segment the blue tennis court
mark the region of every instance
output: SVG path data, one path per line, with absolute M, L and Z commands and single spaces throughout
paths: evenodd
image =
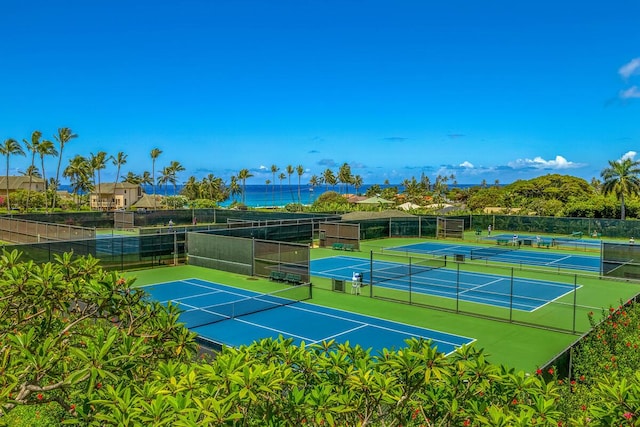
M 373 260 L 374 286 L 461 300 L 530 312 L 534 311 L 545 305 L 574 291 L 574 286 L 562 283 L 513 277 L 505 276 L 462 271 L 448 268 L 437 268 L 412 274 L 411 278 L 398 275 L 395 270 L 402 271 L 405 265 L 399 263 Z M 342 256 L 311 260 L 311 275 L 350 281 L 355 271 L 368 275 L 371 268 L 370 259 Z M 376 272 L 379 272 L 380 281 L 376 283 Z M 394 272 L 387 275 L 387 271 Z
M 286 305 L 279 305 L 281 297 L 274 293 L 266 295 L 198 279 L 188 279 L 151 285 L 144 287 L 154 300 L 164 303 L 171 301 L 179 305 L 184 311 L 180 318 L 190 329 L 206 339 L 221 344 L 234 347 L 251 344 L 255 340 L 280 337 L 292 338 L 297 345 L 303 342 L 310 344 L 331 340 L 341 343 L 348 341 L 353 345 L 359 344 L 364 348 L 370 348 L 374 354 L 384 348 L 390 349 L 405 348 L 405 340 L 413 337 L 431 340 L 439 351 L 448 354 L 456 348 L 474 341 L 473 339 L 377 318 L 296 301 Z M 274 304 L 274 308 L 237 316 L 229 312 L 230 307 L 237 308 L 246 301 L 254 301 L 250 304 Z M 216 322 L 201 326 L 204 322 Z
M 600 272 L 600 257 L 596 256 L 565 254 L 550 252 L 546 249 L 524 249 L 511 246 L 498 246 L 460 245 L 431 242 L 420 243 L 395 247 L 384 249 L 409 253 L 418 253 L 436 255 L 452 255 L 460 254 L 470 257 L 489 259 L 501 262 L 523 265 L 541 266 L 555 268 L 561 268 L 593 272 Z

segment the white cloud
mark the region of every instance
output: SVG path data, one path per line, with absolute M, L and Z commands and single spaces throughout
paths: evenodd
M 640 73 L 640 58 L 634 58 L 628 63 L 624 65 L 619 69 L 619 73 L 624 79 L 628 79 L 632 75 Z
M 467 168 L 474 168 L 474 165 L 468 161 L 465 161 L 459 165 L 460 167 Z
M 619 161 L 623 161 L 627 159 L 633 160 L 637 154 L 637 152 L 633 151 L 629 151 L 623 155 Z
M 567 160 L 562 156 L 557 155 L 554 160 L 546 160 L 539 156 L 538 156 L 533 159 L 518 159 L 507 164 L 514 169 L 528 168 L 543 169 L 567 169 L 579 167 L 582 165 Z
M 623 99 L 640 98 L 640 91 L 637 86 L 632 86 L 630 88 L 620 92 L 619 96 Z
M 268 169 L 266 166 L 262 165 L 260 165 L 259 168 L 259 170 L 264 170 Z

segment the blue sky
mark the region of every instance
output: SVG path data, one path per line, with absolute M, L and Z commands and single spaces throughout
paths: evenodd
M 156 147 L 164 151 L 156 163 L 157 170 L 175 160 L 186 166 L 180 180 L 212 174 L 226 179 L 246 167 L 255 174 L 246 184 L 264 184 L 271 176 L 269 166 L 302 165 L 306 171 L 302 181 L 347 162 L 367 183 L 401 182 L 404 178 L 455 174 L 458 183 L 510 182 L 550 173 L 570 174 L 591 180 L 612 160 L 635 155 L 640 137 L 640 31 L 637 24 L 640 1 L 475 1 L 235 0 L 130 1 L 70 0 L 51 1 L 5 0 L 2 7 L 3 24 L 0 28 L 0 138 L 27 139 L 36 128 L 51 140 L 58 127 L 69 127 L 80 136 L 64 147 L 63 164 L 76 154 L 125 151 L 129 158 L 121 173 L 151 170 L 150 150 Z M 12 174 L 25 169 L 29 158 L 11 157 Z M 103 181 L 114 178 L 115 166 L 103 171 Z M 52 158 L 46 174 L 56 168 Z

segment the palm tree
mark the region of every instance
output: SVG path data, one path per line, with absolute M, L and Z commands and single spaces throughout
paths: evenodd
M 625 195 L 630 196 L 637 195 L 640 191 L 640 162 L 627 158 L 616 161 L 609 161 L 609 167 L 604 169 L 600 174 L 604 181 L 602 188 L 604 195 L 614 193 L 621 202 L 621 219 L 625 220 Z
M 31 142 L 25 139 L 22 140 L 27 148 L 31 153 L 31 163 L 30 168 L 32 169 L 32 173 L 35 166 L 35 157 L 40 143 L 40 139 L 43 133 L 37 130 L 36 130 L 32 132 L 31 138 Z M 32 187 L 32 179 L 35 174 L 31 173 L 29 175 L 29 184 L 26 203 L 26 210 L 29 211 L 30 198 Z
M 337 178 L 341 183 L 345 184 L 345 194 L 349 193 L 348 192 L 348 184 L 352 182 L 352 178 L 350 165 L 349 164 L 345 162 L 339 169 Z
M 49 213 L 49 207 L 47 199 L 48 187 L 48 183 L 46 177 L 44 161 L 44 156 L 57 156 L 58 154 L 52 141 L 47 140 L 43 140 L 37 147 L 37 151 L 40 157 L 41 163 L 42 176 L 45 183 L 45 202 L 46 212 Z M 55 192 L 52 197 L 55 198 Z
M 171 177 L 170 181 L 172 184 L 174 188 L 174 196 L 177 195 L 177 174 L 180 172 L 185 171 L 184 165 L 183 167 L 180 162 L 176 161 L 171 161 L 171 162 L 168 168 L 171 175 Z
M 357 195 L 360 187 L 362 187 L 363 183 L 363 178 L 359 175 L 355 175 L 355 177 L 353 178 L 353 182 L 355 189 Z
M 168 167 L 163 167 L 161 171 L 161 176 L 158 177 L 157 181 L 158 185 L 163 186 L 164 186 L 165 192 L 165 198 L 167 195 L 167 186 L 170 181 L 172 178 L 171 169 L 167 166 Z
M 122 182 L 130 183 L 131 184 L 140 185 L 142 181 L 142 177 L 139 175 L 131 171 L 129 171 L 127 175 L 120 177 L 122 178 Z
M 329 185 L 335 185 L 336 181 L 335 175 L 331 169 L 327 168 L 323 173 L 323 179 L 325 183 L 326 188 L 324 189 L 328 191 Z
M 286 177 L 285 173 L 283 172 L 281 172 L 278 177 L 280 181 L 280 199 L 282 203 L 283 195 L 283 181 Z
M 310 179 L 309 183 L 311 186 L 310 192 L 313 193 L 314 193 L 314 188 L 320 185 L 321 185 L 321 178 L 316 175 L 312 175 Z M 313 200 L 310 200 L 310 204 L 312 201 Z
M 58 129 L 58 134 L 53 136 L 58 142 L 60 146 L 57 170 L 56 172 L 55 187 L 54 191 L 57 191 L 59 184 L 59 178 L 62 156 L 64 147 L 70 140 L 78 137 L 78 134 L 73 134 L 70 128 L 63 127 Z M 55 208 L 56 199 L 54 196 L 52 204 L 52 207 Z
M 272 181 L 273 185 L 272 190 L 272 203 L 275 207 L 275 188 L 276 174 L 279 170 L 279 168 L 277 165 L 273 164 L 272 166 L 271 164 L 270 170 L 272 173 L 273 177 Z
M 291 183 L 291 176 L 294 172 L 294 169 L 292 165 L 287 165 L 286 170 L 288 177 L 288 184 L 291 196 L 292 201 L 294 201 L 293 190 L 292 192 Z
M 150 172 L 148 171 L 144 171 L 142 176 L 140 178 L 140 184 L 145 185 L 153 185 L 153 179 Z
M 9 160 L 11 155 L 25 155 L 25 154 L 19 142 L 11 138 L 7 138 L 4 142 L 0 147 L 0 153 L 6 157 L 6 185 L 7 207 L 8 212 L 12 211 L 11 210 L 9 195 L 9 167 L 10 163 Z
M 116 156 L 111 156 L 112 164 L 117 167 L 116 177 L 114 185 L 112 201 L 115 201 L 117 185 L 121 167 L 127 163 L 127 156 L 123 151 L 116 153 Z
M 241 193 L 242 189 L 238 183 L 238 177 L 233 175 L 230 178 L 230 194 L 234 201 L 235 203 L 236 199 L 236 196 Z
M 163 151 L 158 148 L 153 148 L 150 153 L 150 154 L 152 161 L 152 172 L 151 170 L 152 176 L 153 194 L 154 206 L 154 210 L 158 209 L 157 208 L 156 203 L 156 192 L 155 181 L 156 183 L 155 176 L 155 162 L 156 160 L 162 152 Z
M 71 159 L 68 166 L 63 170 L 63 177 L 69 178 L 76 203 L 79 207 L 78 194 L 82 191 L 88 190 L 91 186 L 91 162 L 81 155 L 77 155 Z
M 298 176 L 298 204 L 301 204 L 301 178 L 304 173 L 304 169 L 302 165 L 298 165 L 296 168 L 296 172 Z
M 246 179 L 254 176 L 253 175 L 248 169 L 241 169 L 237 177 L 239 179 L 242 181 L 242 203 L 245 204 L 246 196 Z
M 97 182 L 98 194 L 101 194 L 101 175 L 100 171 L 106 168 L 107 153 L 103 151 L 100 151 L 96 154 L 91 153 L 89 161 L 91 166 L 92 174 L 93 176 L 97 171 L 97 178 L 98 176 Z M 94 184 L 96 181 L 94 175 Z

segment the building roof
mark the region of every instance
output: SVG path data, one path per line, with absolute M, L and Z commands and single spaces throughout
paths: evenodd
M 137 202 L 132 205 L 133 208 L 148 209 L 154 209 L 163 206 L 163 196 L 159 195 L 155 195 L 155 205 L 154 202 L 154 195 L 143 194 L 141 198 Z
M 109 194 L 114 192 L 115 183 L 101 183 L 100 185 L 96 185 L 93 193 L 104 194 Z M 126 182 L 117 182 L 117 189 L 137 189 L 141 186 L 138 184 L 133 184 Z
M 9 189 L 18 189 L 22 188 L 27 189 L 29 184 L 29 176 L 9 176 Z M 8 178 L 4 175 L 0 177 L 0 189 L 6 189 L 7 185 L 6 184 L 6 178 Z M 43 178 L 33 176 L 32 179 L 32 185 L 36 183 L 42 184 L 45 182 Z

